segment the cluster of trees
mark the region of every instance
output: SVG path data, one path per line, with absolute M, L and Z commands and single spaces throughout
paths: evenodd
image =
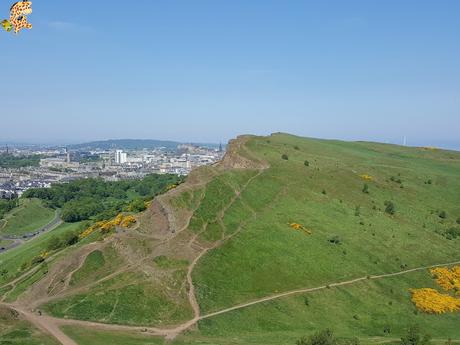
M 3 168 L 18 168 L 32 166 L 39 166 L 39 164 L 41 157 L 40 155 L 17 156 L 16 156 L 9 154 L 3 153 L 1 154 L 0 155 L 0 167 Z
M 170 174 L 153 174 L 147 176 L 141 180 L 131 180 L 112 182 L 106 182 L 101 179 L 85 179 L 77 180 L 64 184 L 56 184 L 47 189 L 31 189 L 24 193 L 24 197 L 31 198 L 38 198 L 44 201 L 49 208 L 62 208 L 61 218 L 67 222 L 74 222 L 91 219 L 96 220 L 104 220 L 112 218 L 122 211 L 142 211 L 145 207 L 145 201 L 151 199 L 157 195 L 165 191 L 168 186 L 181 183 L 184 177 Z
M 12 198 L 14 199 L 0 199 L 0 219 L 2 219 L 6 213 L 10 211 L 19 205 L 19 202 L 17 198 Z

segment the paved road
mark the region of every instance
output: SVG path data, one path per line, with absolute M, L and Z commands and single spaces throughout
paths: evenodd
M 62 222 L 61 217 L 60 219 L 61 211 L 57 209 L 54 219 L 47 224 L 36 230 L 32 232 L 25 234 L 21 236 L 5 235 L 0 235 L 0 240 L 14 241 L 12 243 L 4 247 L 0 247 L 0 254 L 17 247 L 23 244 L 28 240 L 36 238 L 41 235 L 58 227 Z

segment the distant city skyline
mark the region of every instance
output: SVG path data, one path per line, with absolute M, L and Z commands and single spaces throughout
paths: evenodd
M 405 135 L 410 146 L 434 146 L 460 150 L 460 54 L 458 17 L 460 1 L 448 0 L 370 2 L 363 0 L 317 2 L 296 0 L 283 1 L 269 0 L 215 2 L 210 0 L 192 1 L 137 0 L 136 24 L 127 15 L 133 6 L 130 2 L 111 2 L 108 9 L 106 3 L 86 0 L 67 2 L 50 0 L 33 3 L 33 12 L 28 19 L 35 26 L 16 35 L 1 32 L 0 82 L 0 142 L 23 142 L 49 144 L 68 144 L 107 139 L 136 138 L 212 143 L 226 142 L 240 134 L 266 135 L 275 132 L 286 132 L 301 136 L 331 139 L 374 141 L 402 144 Z M 9 5 L 3 4 L 0 10 L 6 18 Z

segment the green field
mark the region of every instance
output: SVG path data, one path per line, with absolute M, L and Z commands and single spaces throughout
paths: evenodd
M 55 211 L 44 206 L 40 200 L 36 199 L 21 199 L 21 202 L 20 206 L 7 213 L 0 224 L 0 235 L 10 235 L 21 236 L 24 234 L 32 232 L 41 228 L 50 222 L 55 216 Z
M 117 324 L 168 327 L 190 320 L 193 315 L 187 296 L 190 287 L 186 278 L 188 269 L 196 257 L 203 254 L 190 271 L 202 320 L 193 328 L 177 337 L 172 344 L 254 344 L 294 344 L 299 338 L 330 327 L 340 339 L 358 337 L 363 344 L 396 343 L 410 325 L 416 324 L 435 338 L 435 343 L 444 343 L 449 338 L 460 341 L 460 312 L 435 315 L 419 312 L 411 302 L 409 288 L 437 288 L 427 269 L 379 279 L 367 279 L 375 275 L 394 273 L 432 265 L 460 261 L 460 152 L 358 142 L 344 142 L 301 138 L 284 134 L 275 134 L 268 137 L 249 137 L 232 144 L 228 155 L 220 166 L 208 167 L 195 171 L 186 183 L 165 196 L 162 202 L 169 205 L 167 217 L 161 213 L 162 206 L 147 210 L 140 218 L 140 228 L 106 237 L 97 250 L 87 251 L 80 265 L 70 262 L 62 269 L 62 282 L 72 271 L 65 295 L 53 297 L 40 308 L 55 317 Z M 82 345 L 103 343 L 124 344 L 162 344 L 162 340 L 141 335 L 84 330 L 69 326 L 64 330 Z M 319 290 L 294 294 L 208 317 L 210 313 L 289 291 L 325 286 Z M 326 286 L 357 278 L 364 280 L 338 287 Z M 50 269 L 67 259 L 64 255 L 48 265 Z M 41 272 L 37 273 L 22 284 L 29 287 Z M 9 295 L 20 298 L 20 283 Z M 75 258 L 85 247 L 84 242 L 75 253 Z M 165 218 L 169 223 L 162 227 Z

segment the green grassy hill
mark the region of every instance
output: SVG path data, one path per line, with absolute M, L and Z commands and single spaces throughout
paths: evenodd
M 21 236 L 30 232 L 36 231 L 52 221 L 55 216 L 55 211 L 44 206 L 41 200 L 35 199 L 21 199 L 21 203 L 20 206 L 14 209 L 5 215 L 4 219 L 0 221 L 0 235 L 10 235 Z
M 164 343 L 163 339 L 154 335 L 194 319 L 186 332 L 177 331 L 172 344 L 294 344 L 299 337 L 330 327 L 338 337 L 357 337 L 364 343 L 396 342 L 408 326 L 417 324 L 434 337 L 436 343 L 443 343 L 447 338 L 460 339 L 460 312 L 437 315 L 426 314 L 417 310 L 411 301 L 409 289 L 431 287 L 439 290 L 426 267 L 460 261 L 460 153 L 429 148 L 414 148 L 372 143 L 331 141 L 302 138 L 284 134 L 275 134 L 268 137 L 245 136 L 233 141 L 225 158 L 219 165 L 201 168 L 193 172 L 184 184 L 156 198 L 149 209 L 138 216 L 137 228 L 106 237 L 103 241 L 79 245 L 48 264 L 48 272 L 22 294 L 13 294 L 19 306 L 33 305 L 56 317 L 112 324 L 112 331 L 86 328 L 81 324 L 66 324 L 63 330 L 80 344 L 94 344 L 123 339 L 124 343 Z M 118 324 L 149 326 L 150 342 L 134 328 L 116 329 Z M 398 272 L 402 275 L 378 278 L 374 276 Z M 362 279 L 341 286 L 335 284 L 358 278 Z

